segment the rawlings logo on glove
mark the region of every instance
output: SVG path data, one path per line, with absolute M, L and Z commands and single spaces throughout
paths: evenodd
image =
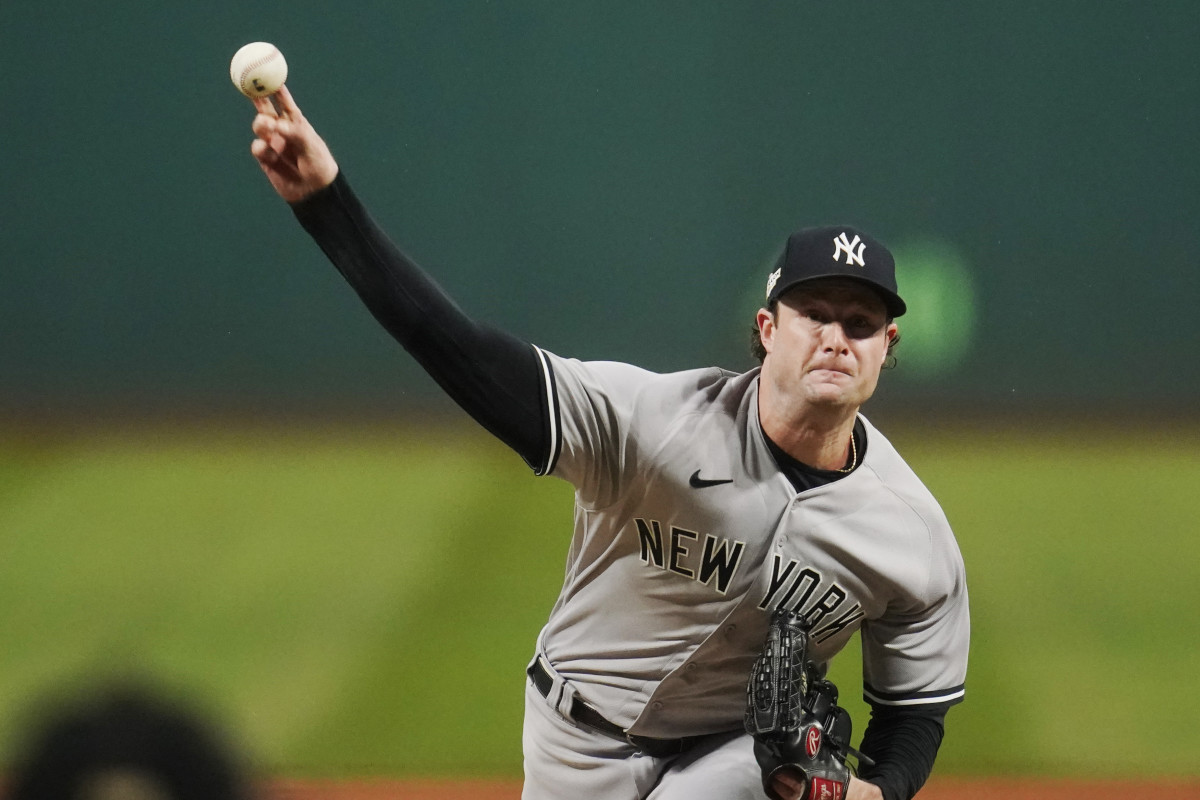
M 838 693 L 834 683 L 820 678 L 819 670 L 807 657 L 808 635 L 803 619 L 797 614 L 781 610 L 773 615 L 763 651 L 750 672 L 745 728 L 754 739 L 754 752 L 762 771 L 764 789 L 773 800 L 784 800 L 774 789 L 775 778 L 788 773 L 804 786 L 799 800 L 840 800 L 845 796 L 850 773 L 845 761 L 850 751 L 865 762 L 864 758 L 850 747 L 851 721 L 848 713 L 837 705 Z

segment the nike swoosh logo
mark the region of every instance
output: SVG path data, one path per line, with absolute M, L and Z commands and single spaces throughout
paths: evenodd
M 693 488 L 704 488 L 723 484 L 732 483 L 734 479 L 704 479 L 700 477 L 700 470 L 698 469 L 689 477 L 689 485 Z

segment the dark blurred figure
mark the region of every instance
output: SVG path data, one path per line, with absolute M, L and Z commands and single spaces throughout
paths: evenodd
M 217 731 L 192 712 L 144 688 L 119 687 L 44 711 L 9 771 L 2 794 L 4 800 L 250 800 L 254 795 L 238 758 Z

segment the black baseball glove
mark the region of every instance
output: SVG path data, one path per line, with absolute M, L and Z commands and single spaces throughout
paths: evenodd
M 781 610 L 773 615 L 763 651 L 750 672 L 745 728 L 754 739 L 754 751 L 761 768 L 764 788 L 772 800 L 783 800 L 772 788 L 773 780 L 782 773 L 789 773 L 805 787 L 799 800 L 843 800 L 851 774 L 845 760 L 848 753 L 864 758 L 850 747 L 851 721 L 848 713 L 837 705 L 838 693 L 835 684 L 821 678 L 819 669 L 807 657 L 808 629 L 800 615 Z

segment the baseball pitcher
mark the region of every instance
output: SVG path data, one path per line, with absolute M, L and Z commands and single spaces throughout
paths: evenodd
M 467 317 L 373 222 L 327 148 L 284 86 L 277 108 L 259 97 L 251 149 L 272 185 L 373 314 L 459 405 L 520 455 L 536 473 L 569 481 L 575 489 L 575 513 L 564 586 L 532 651 L 525 682 L 524 799 L 670 800 L 911 798 L 928 777 L 942 739 L 947 709 L 964 698 L 969 628 L 965 567 L 941 508 L 886 438 L 861 413 L 899 336 L 896 319 L 905 313 L 890 252 L 870 235 L 849 226 L 804 229 L 788 238 L 775 269 L 764 277 L 764 305 L 757 313 L 755 351 L 762 365 L 740 375 L 713 367 L 660 375 L 625 363 L 576 361 Z M 856 632 L 861 637 L 863 693 L 872 710 L 857 750 L 835 686 L 824 678 L 828 664 Z

